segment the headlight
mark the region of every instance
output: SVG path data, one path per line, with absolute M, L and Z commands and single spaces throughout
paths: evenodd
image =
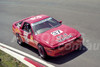
M 57 47 L 53 47 L 55 48 L 51 48 L 51 50 L 55 50 L 59 48 Z
M 58 49 L 62 47 L 64 47 L 65 44 L 59 46 L 58 47 L 52 48 L 50 49 L 54 50 Z

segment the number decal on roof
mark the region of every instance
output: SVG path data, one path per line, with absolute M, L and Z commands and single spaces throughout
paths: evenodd
M 43 18 L 42 17 L 42 16 L 37 16 L 35 17 L 29 19 L 32 20 Z

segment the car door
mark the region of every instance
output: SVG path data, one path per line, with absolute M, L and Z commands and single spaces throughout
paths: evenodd
M 25 43 L 26 43 L 34 47 L 36 47 L 36 44 L 33 42 L 35 41 L 33 37 L 33 34 L 31 26 L 28 22 L 24 22 L 22 29 L 22 33 Z

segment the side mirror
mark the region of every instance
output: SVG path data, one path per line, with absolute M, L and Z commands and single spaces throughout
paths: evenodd
M 61 23 L 62 23 L 62 21 L 58 21 Z

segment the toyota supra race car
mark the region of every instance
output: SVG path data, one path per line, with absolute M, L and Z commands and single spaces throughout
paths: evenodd
M 58 21 L 55 19 L 49 16 L 45 15 L 39 15 L 35 16 L 32 16 L 21 20 L 13 23 L 12 28 L 13 32 L 16 36 L 17 42 L 19 45 L 23 45 L 24 46 L 23 42 L 24 43 L 26 43 L 35 48 L 38 49 L 39 53 L 39 54 L 42 58 L 46 58 L 48 56 L 56 57 L 58 56 L 62 56 L 71 52 L 78 49 L 82 46 L 82 40 L 83 40 L 80 33 L 76 30 L 75 29 L 70 27 L 63 24 L 62 25 L 62 21 Z

